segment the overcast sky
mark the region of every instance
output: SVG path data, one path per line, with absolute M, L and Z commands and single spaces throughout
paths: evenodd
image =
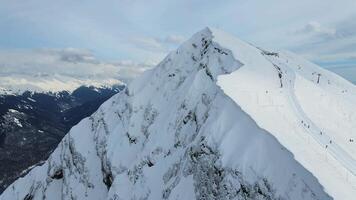
M 259 46 L 274 49 L 287 49 L 303 56 L 327 68 L 332 68 L 339 73 L 356 82 L 356 0 L 350 0 L 256 0 L 228 0 L 224 1 L 190 0 L 87 0 L 58 0 L 54 1 L 44 0 L 0 0 L 0 53 L 14 51 L 29 52 L 40 49 L 80 49 L 80 52 L 89 52 L 99 60 L 106 61 L 129 62 L 151 64 L 159 61 L 171 50 L 194 33 L 207 26 L 219 28 L 231 33 L 242 39 Z

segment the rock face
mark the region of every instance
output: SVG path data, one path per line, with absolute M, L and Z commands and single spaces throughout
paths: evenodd
M 0 95 L 0 159 L 2 164 L 0 166 L 0 193 L 9 185 L 20 176 L 23 176 L 34 165 L 42 161 L 45 161 L 71 127 L 78 123 L 82 119 L 89 116 L 106 100 L 124 88 L 122 85 L 103 88 L 87 87 L 82 86 L 71 93 L 67 92 L 51 93 L 26 92 L 22 94 Z
M 42 199 L 94 199 L 124 200 L 129 199 L 301 199 L 331 199 L 314 176 L 294 159 L 292 154 L 286 149 L 268 132 L 258 127 L 254 120 L 248 115 L 229 97 L 221 89 L 216 83 L 218 75 L 231 73 L 244 65 L 232 51 L 221 46 L 209 29 L 205 29 L 197 33 L 174 52 L 170 53 L 157 67 L 146 72 L 121 92 L 108 100 L 91 116 L 83 120 L 71 129 L 48 159 L 40 166 L 34 168 L 23 178 L 19 179 L 5 190 L 0 200 L 19 199 L 33 200 Z

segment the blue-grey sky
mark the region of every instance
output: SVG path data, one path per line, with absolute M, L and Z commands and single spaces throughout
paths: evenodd
M 98 60 L 115 61 L 131 61 L 141 63 L 158 63 L 168 52 L 197 31 L 207 26 L 219 28 L 231 33 L 244 40 L 259 46 L 274 49 L 287 49 L 303 56 L 327 68 L 331 68 L 352 81 L 356 81 L 356 0 L 267 0 L 228 0 L 224 1 L 190 0 L 90 0 L 59 0 L 55 1 L 43 0 L 0 0 L 0 52 L 18 51 L 18 49 L 31 51 L 35 49 L 61 49 L 72 48 L 90 51 Z

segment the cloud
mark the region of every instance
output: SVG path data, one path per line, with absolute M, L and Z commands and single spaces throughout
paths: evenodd
M 66 48 L 64 49 L 45 49 L 13 50 L 0 51 L 0 76 L 19 75 L 32 76 L 46 76 L 59 75 L 77 78 L 92 79 L 118 79 L 128 81 L 135 77 L 151 66 L 151 64 L 137 63 L 131 61 L 119 62 L 104 62 L 97 59 L 91 51 L 83 49 Z
M 294 33 L 297 34 L 306 34 L 321 37 L 319 36 L 326 37 L 334 37 L 336 34 L 336 30 L 333 28 L 326 27 L 322 26 L 319 22 L 313 21 L 310 22 L 300 29 L 295 31 Z
M 137 37 L 132 39 L 132 42 L 138 47 L 148 51 L 153 51 L 162 52 L 166 53 L 173 48 L 175 48 L 185 40 L 186 39 L 182 36 L 178 35 L 169 35 L 164 38 L 144 37 Z
M 143 63 L 149 60 L 160 61 L 170 50 L 175 48 L 185 38 L 189 37 L 200 29 L 206 26 L 218 27 L 237 36 L 246 41 L 266 48 L 291 50 L 298 54 L 306 55 L 314 61 L 320 61 L 321 59 L 346 58 L 356 51 L 355 35 L 356 31 L 356 0 L 304 0 L 296 1 L 274 0 L 267 1 L 253 0 L 227 0 L 222 4 L 216 0 L 207 2 L 174 0 L 170 1 L 154 0 L 148 4 L 143 1 L 111 0 L 105 3 L 97 1 L 89 1 L 84 5 L 79 1 L 64 0 L 60 1 L 36 0 L 38 1 L 8 1 L 1 4 L 0 9 L 0 48 L 41 48 L 46 47 L 63 48 L 69 46 L 94 50 L 96 55 L 103 59 L 128 59 Z M 63 55 L 63 60 L 82 63 L 79 58 L 88 62 L 87 58 Z
M 135 45 L 146 50 L 160 51 L 164 51 L 165 49 L 165 48 L 160 41 L 154 38 L 144 37 L 136 38 L 135 38 L 132 40 Z
M 356 23 L 354 19 L 356 15 L 355 14 L 345 17 L 328 24 L 327 26 L 321 25 L 321 23 L 315 22 L 311 22 L 294 32 L 294 35 L 291 35 L 292 44 L 288 48 L 298 54 L 302 55 L 307 58 L 322 65 L 327 67 L 328 65 L 336 62 L 340 64 L 340 68 L 345 61 L 349 62 L 353 62 L 353 64 L 356 64 Z
M 350 65 L 341 64 L 343 65 L 336 65 L 328 67 L 326 68 L 329 70 L 337 74 L 338 74 L 351 82 L 355 84 L 356 84 L 356 64 L 354 63 Z
M 177 35 L 170 35 L 168 36 L 163 40 L 160 41 L 167 44 L 172 44 L 177 45 L 182 43 L 185 39 L 183 36 Z

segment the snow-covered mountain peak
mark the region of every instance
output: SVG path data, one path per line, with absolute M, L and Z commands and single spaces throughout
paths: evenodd
M 147 83 L 152 83 L 158 80 L 162 83 L 156 90 L 164 89 L 176 89 L 188 79 L 196 79 L 200 78 L 205 79 L 207 78 L 214 82 L 216 82 L 218 75 L 231 73 L 233 71 L 239 68 L 242 64 L 234 58 L 232 53 L 229 49 L 223 48 L 216 42 L 214 40 L 214 36 L 209 28 L 205 28 L 195 34 L 188 40 L 181 45 L 177 50 L 170 53 L 153 69 L 148 71 L 139 79 L 138 79 L 128 86 L 129 93 L 135 93 L 135 91 L 140 91 L 141 87 L 146 86 Z M 198 84 L 197 87 L 201 87 Z
M 184 69 L 188 71 L 195 67 L 189 64 L 189 62 L 192 63 L 199 61 L 203 61 L 203 64 L 210 65 L 209 69 L 213 71 L 211 75 L 216 78 L 218 74 L 230 73 L 235 70 L 241 65 L 234 62 L 233 54 L 229 49 L 221 47 L 219 42 L 217 42 L 214 33 L 209 28 L 205 28 L 195 34 L 188 40 L 181 45 L 177 50 L 170 53 L 157 68 L 160 68 L 165 62 L 169 62 L 173 60 L 173 58 L 175 62 L 183 62 L 188 64 L 172 65 L 172 67 L 176 70 Z M 209 60 L 210 58 L 214 59 L 215 57 L 219 57 L 219 61 L 213 60 Z M 203 66 L 198 66 L 198 70 L 202 68 Z M 226 62 L 222 64 L 217 62 Z M 227 60 L 230 62 L 232 63 L 227 63 Z M 212 63 L 206 63 L 210 61 Z
M 330 195 L 336 198 L 347 199 L 354 194 L 352 186 L 338 176 L 327 176 L 327 173 L 336 174 L 341 170 L 348 169 L 330 153 L 328 162 L 321 160 L 319 153 L 324 151 L 325 134 L 321 137 L 315 137 L 315 130 L 325 125 L 318 112 L 311 111 L 308 102 L 300 98 L 305 90 L 304 83 L 309 89 L 328 90 L 319 86 L 328 80 L 304 78 L 294 67 L 297 63 L 290 65 L 282 54 L 268 52 L 254 47 L 218 30 L 205 28 L 179 47 L 176 51 L 172 52 L 155 68 L 147 71 L 127 87 L 125 91 L 113 97 L 102 105 L 96 113 L 74 126 L 50 157 L 43 165 L 35 168 L 24 177 L 18 180 L 3 193 L 1 199 L 134 199 L 331 199 Z M 333 120 L 339 121 L 344 115 L 334 115 Z M 354 148 L 343 144 L 344 148 L 352 152 Z M 345 121 L 341 126 L 350 126 L 350 121 Z M 342 142 L 343 136 L 332 144 Z M 336 90 L 327 95 L 333 98 Z M 329 145 L 330 152 L 337 152 Z M 295 85 L 297 93 L 293 97 Z M 341 84 L 334 88 L 343 88 Z M 314 95 L 309 98 L 319 98 Z

